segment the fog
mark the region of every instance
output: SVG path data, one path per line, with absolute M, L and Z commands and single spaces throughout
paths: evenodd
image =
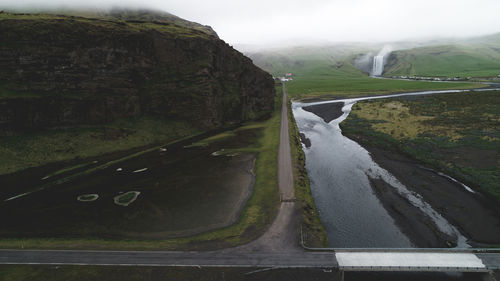
M 94 8 L 105 9 L 117 7 L 160 9 L 189 20 L 212 26 L 222 39 L 231 44 L 265 45 L 282 44 L 294 45 L 310 42 L 376 42 L 438 38 L 455 38 L 476 36 L 500 32 L 499 0 L 325 0 L 289 0 L 285 1 L 265 0 L 211 0 L 88 0 L 84 1 L 66 0 L 0 0 L 0 9 L 33 10 L 62 8 L 67 9 L 77 8 L 82 9 Z

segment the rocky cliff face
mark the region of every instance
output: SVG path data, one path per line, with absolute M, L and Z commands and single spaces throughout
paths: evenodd
M 207 129 L 260 117 L 272 111 L 275 92 L 272 77 L 257 67 L 247 58 L 213 35 L 199 30 L 162 22 L 124 21 L 61 16 L 27 15 L 0 14 L 0 129 L 64 126 L 105 123 L 117 118 L 138 116 L 144 114 L 160 115 L 167 118 L 191 121 L 198 126 Z

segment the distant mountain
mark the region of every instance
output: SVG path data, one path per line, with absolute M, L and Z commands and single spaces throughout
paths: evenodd
M 488 77 L 500 75 L 500 34 L 488 36 L 464 40 L 451 44 L 415 48 L 411 49 L 394 51 L 388 57 L 384 72 L 384 76 L 414 75 L 417 76 L 467 77 Z
M 467 39 L 466 42 L 474 44 L 484 44 L 500 46 L 500 33 L 497 33 L 495 34 L 484 36 Z
M 282 48 L 251 50 L 245 52 L 258 66 L 276 75 L 292 72 L 298 77 L 308 76 L 321 77 L 325 79 L 334 79 L 342 76 L 349 77 L 369 74 L 373 64 L 373 56 L 377 55 L 384 47 L 389 46 L 394 50 L 386 56 L 384 76 L 415 75 L 422 76 L 467 77 L 471 76 L 475 77 L 494 76 L 500 75 L 500 33 L 492 35 L 462 39 L 437 39 L 418 41 L 405 41 L 378 43 L 350 43 L 323 45 L 301 46 Z

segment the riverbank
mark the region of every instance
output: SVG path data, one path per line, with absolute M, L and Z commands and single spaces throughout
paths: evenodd
M 353 107 L 349 117 L 341 124 L 344 132 L 362 135 L 369 141 L 378 146 L 398 150 L 425 164 L 429 167 L 454 177 L 472 188 L 484 191 L 500 199 L 500 171 L 497 163 L 500 152 L 500 132 L 497 128 L 500 109 L 497 91 L 474 91 L 458 93 L 447 93 L 419 96 L 403 96 L 386 99 L 376 99 L 357 102 Z
M 294 173 L 294 186 L 296 197 L 299 202 L 302 215 L 301 233 L 304 245 L 308 247 L 328 247 L 328 241 L 325 229 L 322 223 L 313 197 L 311 193 L 310 182 L 305 165 L 305 154 L 302 148 L 302 142 L 308 147 L 311 145 L 310 140 L 306 138 L 304 134 L 300 133 L 295 120 L 291 107 L 291 103 L 289 103 L 288 117 L 289 119 L 290 143 Z
M 453 240 L 454 237 L 438 231 L 435 227 L 429 228 L 433 223 L 431 219 L 423 214 L 420 209 L 419 209 L 410 203 L 407 198 L 398 193 L 392 186 L 380 179 L 370 178 L 370 182 L 374 193 L 383 205 L 401 231 L 408 237 L 415 247 L 424 248 L 444 248 L 457 245 Z
M 457 227 L 463 235 L 470 239 L 469 245 L 479 247 L 500 245 L 500 206 L 498 202 L 498 181 L 494 178 L 498 170 L 496 163 L 498 152 L 498 133 L 495 129 L 495 119 L 498 113 L 496 100 L 497 92 L 470 92 L 467 93 L 404 97 L 358 102 L 353 108 L 347 119 L 341 125 L 343 134 L 356 141 L 369 151 L 374 161 L 398 178 L 408 189 L 421 195 L 431 206 L 451 223 Z M 447 177 L 439 172 L 447 174 L 463 182 L 466 186 Z M 383 204 L 391 207 L 390 201 Z
M 411 191 L 417 193 L 437 211 L 451 223 L 457 227 L 463 235 L 469 239 L 468 243 L 474 247 L 484 247 L 500 245 L 500 207 L 497 201 L 487 196 L 477 193 L 473 194 L 463 188 L 463 186 L 422 167 L 420 163 L 400 153 L 382 149 L 365 143 L 361 138 L 352 135 L 348 135 L 366 148 L 375 162 L 392 174 Z M 429 233 L 429 220 L 410 203 L 388 187 L 383 191 L 376 179 L 375 190 L 378 197 L 402 230 L 418 247 L 445 247 L 454 245 L 450 242 L 450 237 L 436 231 Z
M 471 193 L 469 188 L 428 168 L 440 170 L 407 153 L 408 145 L 403 141 L 393 140 L 390 136 L 412 136 L 417 134 L 411 125 L 435 134 L 436 130 L 428 129 L 439 124 L 431 123 L 421 128 L 415 125 L 417 121 L 444 118 L 437 113 L 429 115 L 434 117 L 410 118 L 415 111 L 406 112 L 403 105 L 394 102 L 400 99 L 391 98 L 377 102 L 373 101 L 359 102 L 345 121 L 340 124 L 343 134 L 356 141 L 369 151 L 372 159 L 380 166 L 396 177 L 410 191 L 421 195 L 422 199 L 454 226 L 467 238 L 470 245 L 476 247 L 485 247 L 498 246 L 500 242 L 500 213 L 498 201 L 491 195 L 474 189 L 477 193 Z M 418 247 L 446 247 L 455 246 L 457 239 L 442 232 L 430 219 L 391 186 L 379 178 L 370 178 L 371 190 L 394 220 L 399 229 Z M 309 111 L 326 121 L 328 115 L 341 116 L 342 102 L 309 106 Z M 462 125 L 460 133 L 465 134 L 471 131 L 464 131 L 464 124 L 482 122 L 473 109 L 465 108 L 465 115 L 472 118 L 466 122 L 447 121 L 455 124 L 446 126 L 450 135 L 454 125 Z M 471 99 L 477 101 L 478 93 L 462 93 L 467 97 L 466 101 L 458 101 L 458 94 L 447 94 L 448 108 L 454 109 L 456 104 L 474 104 Z M 427 113 L 430 109 L 441 108 L 443 102 L 434 102 L 435 97 L 443 98 L 445 94 L 422 97 L 404 97 L 409 100 L 426 99 L 432 106 L 426 105 Z M 475 156 L 476 161 L 467 161 L 472 165 L 482 168 L 489 167 L 489 156 Z M 357 114 L 364 104 L 377 104 L 364 110 L 375 117 L 369 120 L 361 119 Z M 396 120 L 410 119 L 405 125 L 393 126 L 389 118 Z M 477 111 L 484 116 L 491 118 L 491 106 L 486 106 L 484 111 Z M 373 126 L 380 126 L 389 136 L 376 132 Z M 464 147 L 459 151 L 455 149 L 453 154 L 463 156 Z M 482 127 L 474 126 L 478 131 L 488 126 L 488 122 L 483 122 Z M 383 111 L 384 106 L 377 103 L 391 104 L 387 111 Z M 467 139 L 469 145 L 474 144 L 470 135 Z M 431 139 L 421 144 L 436 144 Z M 445 113 L 445 117 L 455 116 L 455 114 Z M 482 141 L 483 149 L 490 148 Z M 495 93 L 485 93 L 480 95 L 489 96 Z M 471 136 L 482 135 L 476 131 Z M 419 151 L 415 145 L 410 148 Z M 433 122 L 446 122 L 438 119 Z M 466 153 L 466 157 L 474 154 Z M 372 173 L 368 169 L 367 176 Z M 314 126 L 310 123 L 307 128 Z

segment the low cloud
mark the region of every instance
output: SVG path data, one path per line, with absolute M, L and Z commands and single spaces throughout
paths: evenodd
M 297 0 L 280 1 L 268 0 L 239 1 L 233 0 L 214 0 L 210 1 L 188 0 L 179 1 L 175 0 L 88 0 L 84 2 L 72 0 L 26 0 L 12 1 L 0 0 L 0 9 L 35 10 L 46 9 L 92 8 L 109 9 L 115 7 L 144 8 L 160 9 L 172 13 L 189 20 L 212 26 L 225 41 L 234 44 L 252 44 L 263 45 L 284 42 L 305 42 L 310 41 L 339 42 L 356 41 L 379 42 L 420 38 L 453 37 L 465 37 L 500 32 L 500 18 L 497 13 L 500 9 L 500 0 L 422 0 L 418 1 L 408 0 L 313 0 L 309 1 Z

